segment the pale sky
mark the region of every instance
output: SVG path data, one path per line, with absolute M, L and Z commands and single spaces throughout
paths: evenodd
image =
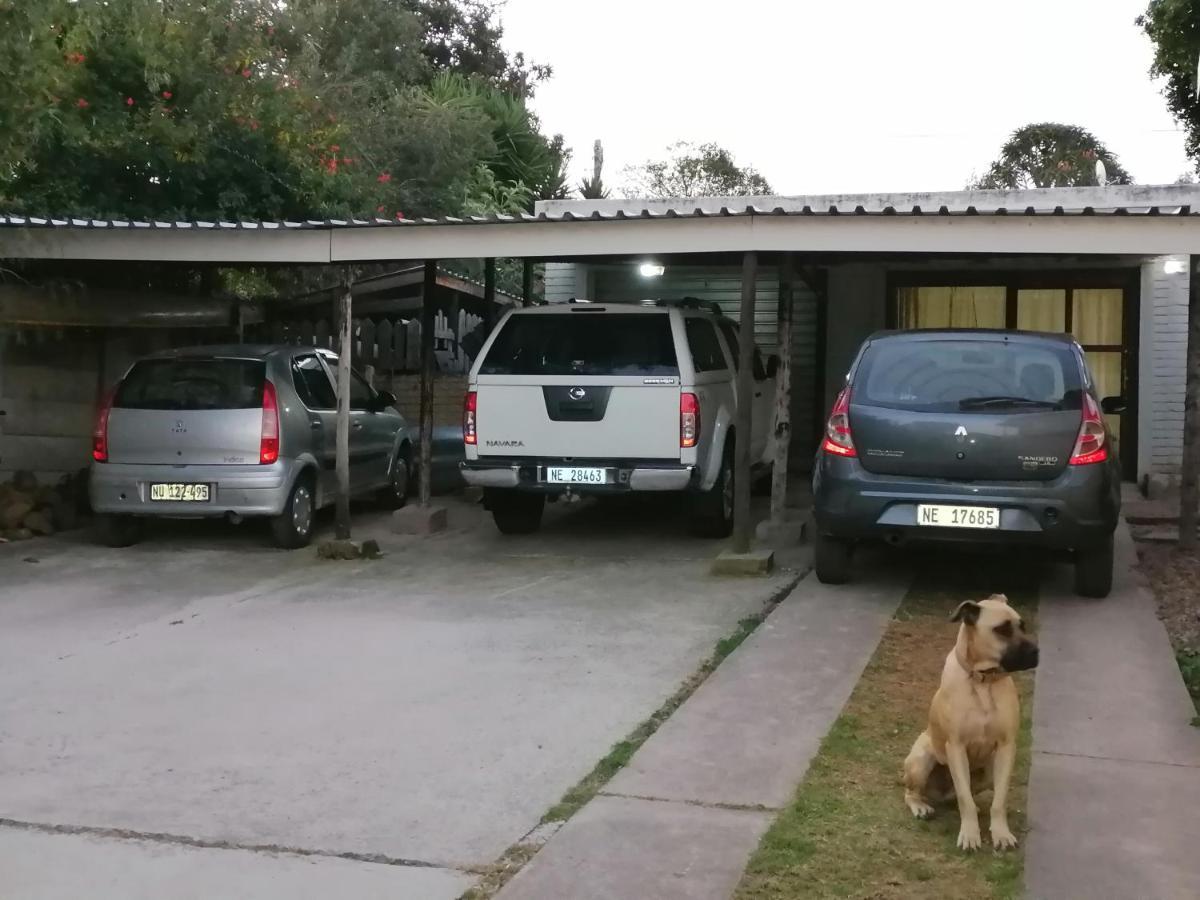
M 713 0 L 508 0 L 502 12 L 506 45 L 554 68 L 554 77 L 539 88 L 534 105 L 548 133 L 562 132 L 573 151 L 573 184 L 590 171 L 592 142 L 599 137 L 605 146 L 605 183 L 619 188 L 622 167 L 664 155 L 665 146 L 679 140 L 714 141 L 728 148 L 740 163 L 756 166 L 779 194 L 960 189 L 995 158 L 1008 133 L 1025 123 L 1049 120 L 1081 125 L 1103 140 L 1140 184 L 1170 183 L 1189 168 L 1181 135 L 1148 73 L 1152 47 L 1133 22 L 1149 0 Z

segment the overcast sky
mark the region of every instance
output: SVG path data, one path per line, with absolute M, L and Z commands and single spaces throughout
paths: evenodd
M 674 140 L 715 141 L 731 150 L 739 162 L 757 167 L 779 194 L 962 189 L 973 174 L 984 170 L 1011 131 L 1027 122 L 1052 120 L 1084 126 L 1106 143 L 1139 183 L 1170 183 L 1190 168 L 1179 132 L 1148 73 L 1152 47 L 1133 22 L 1148 0 L 840 0 L 508 0 L 502 14 L 508 47 L 554 67 L 553 79 L 539 88 L 534 104 L 548 132 L 562 132 L 573 151 L 573 180 L 590 172 L 592 142 L 599 137 L 605 146 L 605 182 L 619 188 L 622 167 L 660 155 Z

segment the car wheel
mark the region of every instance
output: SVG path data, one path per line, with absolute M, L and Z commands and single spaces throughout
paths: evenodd
M 545 496 L 541 494 L 507 491 L 502 493 L 498 492 L 489 498 L 488 505 L 492 512 L 495 523 L 499 531 L 504 534 L 528 534 L 536 532 L 540 527 L 545 505 Z
M 270 519 L 270 526 L 276 546 L 286 549 L 297 549 L 305 546 L 310 542 L 314 526 L 316 507 L 312 480 L 305 475 L 297 480 L 281 513 Z
M 734 478 L 732 442 L 728 442 L 722 457 L 721 465 L 716 480 L 709 490 L 694 495 L 692 503 L 692 532 L 699 537 L 714 538 L 726 538 L 732 533 L 734 518 Z
M 122 548 L 132 546 L 140 541 L 143 533 L 143 524 L 141 520 L 135 517 L 127 515 L 105 514 L 97 514 L 94 519 L 93 526 L 96 538 L 100 543 L 112 548 Z
M 815 540 L 814 565 L 817 578 L 821 583 L 837 585 L 846 583 L 850 579 L 853 550 L 851 543 L 818 533 Z
M 410 496 L 412 487 L 411 470 L 407 448 L 403 448 L 398 451 L 391 467 L 391 478 L 388 486 L 381 491 L 380 499 L 387 508 L 394 509 L 399 509 L 405 506 Z
M 1112 588 L 1114 548 L 1113 536 L 1109 535 L 1103 542 L 1097 545 L 1075 551 L 1075 592 L 1082 597 L 1103 598 L 1108 596 Z

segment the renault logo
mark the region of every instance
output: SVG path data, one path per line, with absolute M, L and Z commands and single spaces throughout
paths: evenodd
M 968 434 L 967 430 L 963 425 L 959 425 L 954 432 L 954 436 L 959 437 L 966 437 Z
M 573 387 L 568 392 L 571 399 L 578 400 L 582 400 L 586 398 L 587 394 L 586 390 L 581 387 Z

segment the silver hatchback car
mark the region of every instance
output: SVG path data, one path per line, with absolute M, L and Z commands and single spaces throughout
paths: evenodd
M 224 517 L 235 522 L 248 517 L 268 517 L 276 543 L 284 548 L 304 547 L 311 538 L 315 511 L 335 499 L 336 391 L 337 357 L 325 350 L 287 345 L 232 345 L 172 350 L 137 361 L 100 409 L 94 434 L 90 492 L 99 538 L 111 546 L 127 546 L 138 541 L 147 517 Z M 377 494 L 392 507 L 403 506 L 409 493 L 413 440 L 404 418 L 393 408 L 394 396 L 376 391 L 356 372 L 351 373 L 350 479 L 352 495 Z

